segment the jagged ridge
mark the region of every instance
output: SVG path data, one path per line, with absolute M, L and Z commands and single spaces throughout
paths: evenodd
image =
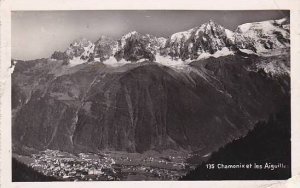
M 122 36 L 120 40 L 114 40 L 105 36 L 101 36 L 94 44 L 90 41 L 83 39 L 74 41 L 64 53 L 60 54 L 56 51 L 51 57 L 55 59 L 63 59 L 70 62 L 72 66 L 82 63 L 92 61 L 98 61 L 102 62 L 112 57 L 119 61 L 123 60 L 128 61 L 135 62 L 142 59 L 153 61 L 157 60 L 157 55 L 174 59 L 179 59 L 183 61 L 189 60 L 190 61 L 208 57 L 214 54 L 223 55 L 229 55 L 235 53 L 238 49 L 249 50 L 254 53 L 261 54 L 273 49 L 280 49 L 289 47 L 290 43 L 289 37 L 289 18 L 285 18 L 277 20 L 271 20 L 260 22 L 248 23 L 238 26 L 235 32 L 233 32 L 210 20 L 210 21 L 199 26 L 186 31 L 180 32 L 173 34 L 167 39 L 162 37 L 158 38 L 147 34 L 141 34 L 135 31 L 129 33 Z

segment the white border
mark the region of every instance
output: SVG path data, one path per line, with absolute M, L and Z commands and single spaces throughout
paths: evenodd
M 110 0 L 106 1 L 88 0 L 15 0 L 11 1 L 7 0 L 0 0 L 1 11 L 0 18 L 0 39 L 1 43 L 0 50 L 0 106 L 1 146 L 0 150 L 1 156 L 1 186 L 5 188 L 16 187 L 38 188 L 59 187 L 68 186 L 76 188 L 82 187 L 86 188 L 93 187 L 119 187 L 126 188 L 148 186 L 159 188 L 160 187 L 212 187 L 216 188 L 221 187 L 241 187 L 245 188 L 250 187 L 300 187 L 300 168 L 299 164 L 300 156 L 300 118 L 299 114 L 300 96 L 300 37 L 300 0 L 194 0 Z M 175 181 L 152 181 L 142 182 L 144 181 L 120 182 L 69 182 L 33 183 L 11 183 L 11 176 L 11 105 L 10 101 L 11 93 L 11 83 L 9 70 L 11 55 L 11 11 L 26 10 L 129 10 L 134 10 L 136 9 L 147 10 L 163 9 L 170 10 L 246 10 L 287 9 L 291 11 L 291 65 L 292 129 L 292 178 L 286 181 L 185 181 L 181 182 Z

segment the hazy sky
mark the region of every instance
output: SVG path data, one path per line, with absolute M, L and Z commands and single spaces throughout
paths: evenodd
M 59 50 L 64 51 L 73 40 L 82 37 L 95 41 L 102 35 L 110 36 L 116 39 L 120 38 L 122 35 L 134 30 L 145 34 L 149 34 L 166 37 L 173 33 L 186 30 L 203 24 L 211 19 L 229 29 L 235 30 L 238 25 L 248 22 L 261 21 L 271 19 L 278 19 L 289 15 L 289 11 L 198 11 L 145 11 L 141 10 L 139 11 L 18 11 L 12 13 L 12 58 L 26 60 L 46 57 L 50 57 L 55 50 Z

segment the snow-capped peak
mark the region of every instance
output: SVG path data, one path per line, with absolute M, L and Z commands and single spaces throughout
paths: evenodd
M 260 22 L 246 23 L 241 25 L 237 27 L 235 35 L 235 42 L 238 48 L 244 49 L 248 49 L 253 50 L 259 53 L 265 52 L 271 49 L 275 49 L 284 48 L 289 46 L 290 41 L 289 36 L 290 38 L 289 30 L 285 28 L 285 26 L 280 24 L 288 22 L 286 18 L 282 19 L 276 20 L 269 20 Z
M 125 46 L 126 42 L 127 39 L 135 35 L 136 35 L 140 34 L 136 31 L 132 31 L 126 34 L 121 37 L 121 48 L 123 48 Z
M 282 24 L 287 22 L 288 21 L 287 18 L 281 18 L 283 19 L 273 20 L 262 21 L 260 22 L 246 23 L 238 26 L 236 32 L 240 33 L 244 33 L 251 32 L 254 30 L 260 30 L 265 33 L 271 33 L 275 30 L 279 30 L 277 29 L 280 28 L 277 24 L 282 25 Z
M 284 17 L 284 18 L 276 20 L 274 21 L 278 24 L 287 24 L 289 21 L 290 20 L 286 17 Z
M 209 21 L 205 23 L 198 27 L 197 31 L 197 35 L 200 31 L 207 33 L 211 31 L 212 30 L 216 31 L 217 30 L 224 30 L 224 27 L 218 24 L 211 20 L 209 20 Z
M 85 46 L 86 46 L 92 43 L 92 42 L 85 38 L 81 38 L 74 40 L 70 45 L 70 47 Z
M 236 32 L 240 33 L 244 33 L 248 31 L 252 25 L 252 23 L 244 23 L 246 24 L 239 25 L 237 28 Z
M 179 42 L 184 38 L 186 41 L 192 34 L 192 32 L 196 29 L 194 28 L 186 31 L 185 31 L 174 33 L 175 34 L 171 35 L 170 40 L 170 42 Z
M 197 27 L 195 27 L 186 31 L 179 32 L 172 35 L 166 46 L 167 50 L 167 55 L 170 55 L 175 58 L 182 58 L 183 60 L 188 59 L 196 59 L 204 53 L 213 54 L 218 51 L 225 47 L 229 47 L 234 42 L 233 36 L 233 32 L 214 22 L 211 20 Z
M 126 40 L 126 39 L 131 37 L 131 36 L 139 34 L 137 31 L 132 31 L 126 34 L 121 37 L 121 40 Z
M 208 22 L 203 24 L 202 26 L 209 30 L 213 28 L 217 25 L 214 21 L 210 20 Z
M 95 44 L 88 40 L 84 38 L 79 38 L 81 39 L 76 40 L 70 44 L 69 48 L 65 51 L 65 54 L 68 56 L 69 60 L 69 65 L 72 66 L 73 66 L 87 62 L 94 51 Z
M 132 31 L 127 34 L 125 35 L 134 35 L 139 33 L 136 31 Z

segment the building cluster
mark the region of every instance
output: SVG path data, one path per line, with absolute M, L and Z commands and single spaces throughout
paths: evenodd
M 145 176 L 145 177 L 162 180 L 175 180 L 182 176 L 184 174 L 180 171 L 176 170 L 165 169 L 161 168 L 155 168 L 148 166 L 122 166 L 122 170 L 123 174 L 128 174 L 132 175 L 136 174 L 141 175 L 141 174 Z
M 109 157 L 105 157 L 96 159 L 90 159 L 87 155 L 83 154 L 79 154 L 79 157 L 75 156 L 69 157 L 65 156 L 58 151 L 46 150 L 45 152 L 33 155 L 35 162 L 31 164 L 32 168 L 38 169 L 44 174 L 49 176 L 53 176 L 61 178 L 68 180 L 101 180 L 117 180 L 116 172 L 112 166 L 115 163 L 113 159 Z
M 115 156 L 113 159 L 114 154 L 103 154 L 99 155 L 86 153 L 82 153 L 75 155 L 68 153 L 55 150 L 48 150 L 32 155 L 34 162 L 29 165 L 33 168 L 48 176 L 53 176 L 68 181 L 84 181 L 91 180 L 95 181 L 106 180 L 120 180 L 125 179 L 129 175 L 141 175 L 144 177 L 149 177 L 154 179 L 169 180 L 174 180 L 182 176 L 185 171 L 186 163 L 177 161 L 176 163 L 170 155 L 169 158 L 163 159 L 156 157 L 147 157 L 141 160 L 137 158 L 125 156 Z

